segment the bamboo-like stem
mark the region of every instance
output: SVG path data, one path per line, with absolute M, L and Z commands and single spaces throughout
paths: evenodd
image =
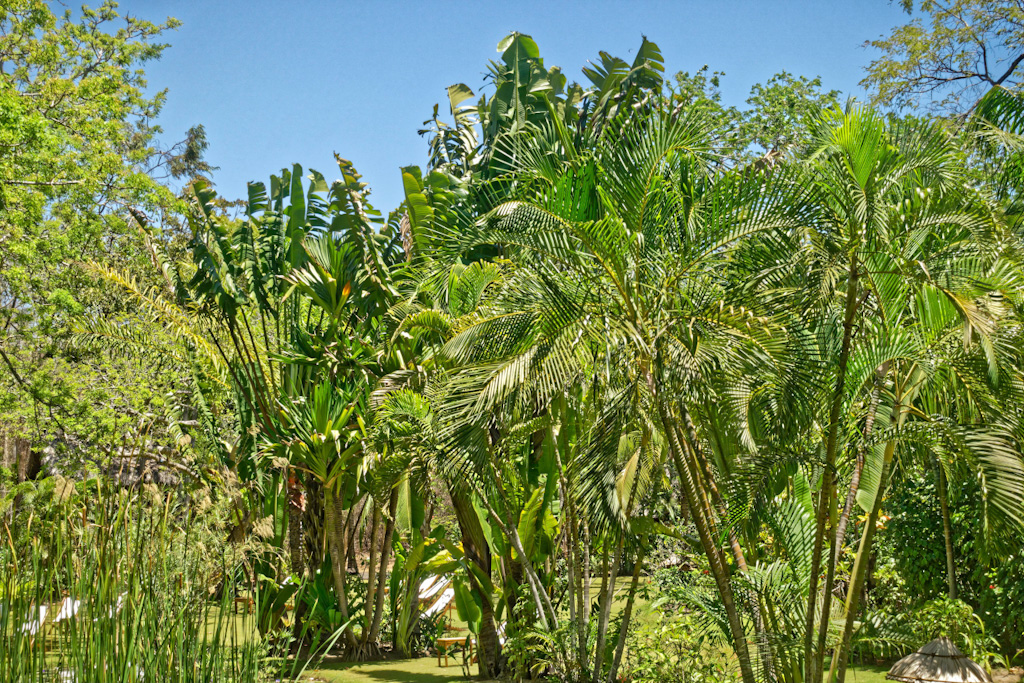
M 936 458 L 936 484 L 943 521 L 943 529 L 945 548 L 946 570 L 949 600 L 958 600 L 958 590 L 955 569 L 955 560 L 953 544 L 953 536 L 948 498 L 948 483 L 942 463 Z
M 376 593 L 377 571 L 378 539 L 382 515 L 379 502 L 375 499 L 372 504 L 370 548 L 368 560 L 366 594 L 364 601 L 364 626 L 361 640 L 364 647 L 370 644 L 371 625 L 373 617 L 373 599 Z M 384 576 L 382 572 L 380 579 L 383 580 Z
M 381 554 L 380 564 L 378 572 L 379 576 L 373 616 L 368 642 L 376 642 L 378 637 L 384 610 L 384 601 L 386 582 L 386 573 L 392 550 L 392 543 L 395 526 L 395 519 L 399 497 L 397 488 L 392 488 L 387 517 L 385 521 L 385 531 Z
M 867 444 L 872 434 L 877 414 L 877 410 L 880 400 L 882 384 L 890 366 L 891 362 L 887 361 L 876 370 L 874 384 L 868 406 L 862 438 L 857 450 L 857 459 L 843 510 L 838 521 L 836 535 L 837 540 L 834 561 L 838 563 L 840 555 L 845 544 L 848 523 L 855 501 L 866 458 L 866 452 Z
M 805 615 L 804 648 L 805 678 L 808 683 L 821 683 L 823 655 L 823 643 L 830 611 L 834 568 L 834 551 L 829 556 L 821 608 L 821 628 L 818 640 L 819 647 L 814 649 L 814 637 L 818 604 L 818 584 L 827 523 L 831 517 L 830 511 L 833 504 L 833 482 L 838 440 L 838 430 L 845 390 L 845 383 L 851 348 L 855 315 L 858 309 L 859 271 L 856 252 L 852 252 L 849 269 L 843 325 L 843 338 L 830 408 L 826 447 L 826 455 L 822 473 L 822 483 L 818 498 L 807 607 Z
M 662 400 L 657 394 L 650 376 L 648 380 L 654 394 L 662 426 L 669 441 L 669 451 L 684 487 L 691 517 L 695 524 L 728 619 L 734 647 L 739 662 L 743 683 L 755 683 L 747 643 L 720 546 L 712 532 L 711 526 L 705 515 L 705 505 L 697 488 L 697 467 L 689 448 L 684 446 L 675 423 Z
M 604 577 L 602 582 L 601 609 L 599 616 L 597 637 L 592 674 L 592 683 L 599 683 L 602 677 L 602 670 L 604 663 L 604 656 L 608 625 L 609 624 L 619 565 L 621 561 L 625 538 L 625 533 L 619 532 L 616 544 L 611 566 L 608 565 L 608 552 L 606 544 L 604 555 Z
M 645 555 L 643 547 L 639 546 L 634 561 L 634 568 L 626 604 L 624 609 L 613 661 L 607 677 L 607 683 L 615 683 L 625 648 L 626 641 L 631 620 L 641 572 Z

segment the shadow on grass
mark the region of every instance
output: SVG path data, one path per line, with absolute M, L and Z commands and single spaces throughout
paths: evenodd
M 878 665 L 866 664 L 855 664 L 850 666 L 847 673 L 847 679 L 848 683 L 886 683 L 885 675 L 888 671 L 891 665 Z
M 432 658 L 356 664 L 335 663 L 323 665 L 313 672 L 318 680 L 325 680 L 331 683 L 361 683 L 373 681 L 383 681 L 403 683 L 452 683 L 465 681 L 460 667 L 456 666 L 441 669 L 437 668 Z
M 450 683 L 453 679 L 453 677 L 430 673 L 410 673 L 395 669 L 378 669 L 371 671 L 366 671 L 364 674 L 366 677 L 384 681 L 400 681 L 403 683 Z M 456 678 L 461 679 L 462 675 L 457 675 Z

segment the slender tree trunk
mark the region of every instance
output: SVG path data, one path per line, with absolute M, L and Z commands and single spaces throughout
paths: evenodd
M 481 576 L 490 578 L 492 569 L 492 561 L 490 549 L 480 520 L 469 494 L 457 487 L 449 486 L 449 494 L 460 530 L 466 558 L 476 566 Z M 475 572 L 470 571 L 468 576 L 471 589 L 481 597 L 481 622 L 478 647 L 478 657 L 479 677 L 484 678 L 495 678 L 501 673 L 500 654 L 500 644 L 494 617 L 493 595 L 489 589 L 482 585 Z
M 481 501 L 491 517 L 498 525 L 509 539 L 511 546 L 519 556 L 520 561 L 516 564 L 524 573 L 544 631 L 550 631 L 552 626 L 557 624 L 557 615 L 540 579 L 526 552 L 516 526 L 510 516 L 504 519 L 497 513 L 492 505 L 484 497 Z M 492 469 L 497 477 L 497 471 L 492 462 Z
M 292 576 L 299 580 L 304 579 L 305 567 L 305 559 L 302 520 L 304 516 L 302 501 L 302 489 L 300 476 L 292 468 L 287 472 L 288 490 L 288 543 L 290 559 L 290 569 Z M 296 601 L 293 628 L 295 655 L 302 648 L 301 637 L 307 612 L 307 605 L 301 601 Z
M 369 640 L 373 615 L 373 606 L 376 593 L 378 544 L 381 519 L 381 511 L 379 502 L 375 499 L 372 503 L 373 507 L 371 519 L 371 532 L 368 565 L 367 569 L 368 573 L 366 588 L 366 595 L 364 599 L 364 623 L 362 637 L 362 645 L 365 649 L 371 644 Z M 385 575 L 381 573 L 381 581 Z
M 824 649 L 821 645 L 826 633 L 831 605 L 832 583 L 834 576 L 834 534 L 830 546 L 821 608 L 821 630 L 818 641 L 820 647 L 814 648 L 814 639 L 818 601 L 818 591 L 823 547 L 826 537 L 826 526 L 832 516 L 833 498 L 833 481 L 838 441 L 838 430 L 844 396 L 846 377 L 852 339 L 854 320 L 858 307 L 859 278 L 856 254 L 852 257 L 848 279 L 843 326 L 843 336 L 835 383 L 830 408 L 826 447 L 826 454 L 816 514 L 816 524 L 810 572 L 810 581 L 805 621 L 804 643 L 805 675 L 807 683 L 821 683 Z
M 290 561 L 290 570 L 293 576 L 301 577 L 304 571 L 302 533 L 302 489 L 299 477 L 295 471 L 290 469 L 286 474 L 288 483 L 288 542 Z
M 27 439 L 15 437 L 14 442 L 14 448 L 16 467 L 16 479 L 19 484 L 35 479 L 41 467 L 39 452 L 31 448 L 31 442 Z M 15 497 L 13 505 L 13 515 L 16 519 L 24 509 L 25 494 L 19 492 Z
M 829 675 L 830 682 L 838 675 L 838 683 L 844 682 L 853 629 L 858 608 L 858 604 L 871 552 L 871 548 L 884 495 L 891 462 L 895 447 L 895 441 L 889 441 L 886 446 L 881 477 L 873 506 L 867 518 L 853 568 L 845 606 L 845 618 L 842 639 L 839 647 L 833 655 Z
M 481 604 L 481 622 L 477 652 L 478 660 L 478 674 L 481 679 L 496 679 L 501 675 L 503 667 L 501 661 L 501 643 L 496 624 L 492 601 L 486 598 Z
M 604 663 L 607 633 L 611 612 L 619 566 L 621 562 L 624 543 L 624 533 L 620 533 L 615 549 L 611 567 L 607 565 L 608 556 L 606 550 L 605 557 L 605 572 L 606 580 L 602 586 L 602 593 L 601 612 L 599 616 L 594 665 L 592 673 L 593 683 L 598 683 L 602 678 L 602 670 Z
M 395 520 L 399 496 L 397 488 L 393 488 L 391 492 L 387 518 L 385 522 L 385 532 L 381 552 L 381 556 L 378 574 L 377 590 L 373 613 L 373 617 L 368 642 L 377 642 L 384 611 L 385 588 L 387 584 L 387 571 L 391 556 L 393 535 L 395 526 Z
M 728 541 L 739 572 L 746 574 L 748 570 L 748 564 L 745 553 L 735 529 L 729 519 L 728 506 L 717 485 L 715 475 L 700 443 L 695 426 L 688 411 L 683 407 L 682 416 L 697 461 L 700 467 L 719 518 L 727 525 Z M 769 679 L 774 678 L 774 663 L 771 648 L 767 646 L 768 637 L 765 631 L 765 620 L 760 603 L 755 594 L 751 593 L 748 604 L 755 629 L 758 656 Z M 706 513 L 710 518 L 714 515 L 709 508 Z
M 573 516 L 571 546 L 574 568 L 573 576 L 575 597 L 577 601 L 576 616 L 576 631 L 578 658 L 581 667 L 585 665 L 588 659 L 587 654 L 587 643 L 589 615 L 589 573 L 586 565 L 590 560 L 583 542 L 580 537 L 581 528 L 578 522 L 574 503 L 570 502 L 570 515 Z
M 655 397 L 661 422 L 669 441 L 669 451 L 684 487 L 691 517 L 695 524 L 728 618 L 734 649 L 738 659 L 744 683 L 755 683 L 746 637 L 734 598 L 729 576 L 719 544 L 705 515 L 706 504 L 701 503 L 702 498 L 698 487 L 699 473 L 689 449 L 684 447 L 675 424 L 663 402 L 657 394 L 650 375 L 648 379 Z
M 499 565 L 499 570 L 503 583 L 503 595 L 505 599 L 505 614 L 510 615 L 515 614 L 519 599 L 519 587 L 525 583 L 524 573 L 521 563 L 513 561 L 511 544 L 505 544 Z
M 734 530 L 728 522 L 728 507 L 717 486 L 716 478 L 702 447 L 689 411 L 683 409 L 681 413 L 684 424 L 697 461 L 702 472 L 713 502 L 720 518 L 728 527 L 728 535 L 730 547 L 739 570 L 746 573 L 748 567 L 744 551 Z
M 836 535 L 837 541 L 834 562 L 838 564 L 839 558 L 846 541 L 846 532 L 849 518 L 856 501 L 856 497 L 866 458 L 866 443 L 872 434 L 877 412 L 882 384 L 891 363 L 887 361 L 876 370 L 874 385 L 868 407 L 862 439 L 858 447 L 857 458 L 848 493 L 837 527 Z
M 566 561 L 569 620 L 576 630 L 576 648 L 577 664 L 583 672 L 586 664 L 586 657 L 580 657 L 579 639 L 578 635 L 579 613 L 578 586 L 576 578 L 577 569 L 576 554 L 573 544 L 573 530 L 574 522 L 568 518 L 570 514 L 566 514 L 562 521 L 562 539 L 563 551 Z M 565 496 L 560 494 L 560 505 L 562 510 L 568 511 L 567 502 Z
M 528 582 L 544 631 L 550 631 L 553 625 L 557 625 L 557 616 L 542 583 L 526 553 L 520 537 L 518 533 L 518 529 L 509 522 L 509 526 L 505 527 L 505 532 L 509 537 L 513 547 L 521 559 L 521 564 Z
M 343 504 L 343 499 L 333 491 L 332 487 L 324 487 L 325 499 L 324 503 L 326 532 L 331 559 L 330 563 L 339 611 L 344 621 L 349 620 L 346 586 L 346 559 L 345 555 L 346 533 L 346 528 Z M 358 644 L 352 630 L 349 626 L 345 631 L 345 642 L 350 651 Z
M 591 597 L 591 582 L 592 582 L 590 549 L 591 545 L 591 538 L 588 525 L 584 519 L 582 526 L 583 533 L 582 546 L 582 574 L 581 578 L 582 584 L 583 608 L 581 618 L 585 629 L 588 627 L 592 602 Z
M 624 610 L 613 661 L 607 679 L 607 683 L 615 683 L 624 651 L 633 610 L 644 559 L 644 553 L 642 546 L 637 552 L 629 592 Z
M 566 445 L 555 439 L 556 446 L 554 450 L 558 475 L 562 509 L 566 511 L 563 522 L 566 560 L 568 573 L 570 621 L 576 626 L 576 646 L 578 663 L 582 671 L 588 663 L 587 649 L 587 624 L 584 618 L 584 601 L 581 554 L 579 549 L 580 541 L 579 519 L 576 511 L 575 502 L 571 495 L 559 452 Z
M 348 571 L 358 574 L 359 570 L 358 563 L 358 554 L 357 537 L 360 524 L 368 497 L 365 495 L 361 504 L 353 504 L 347 521 L 346 530 L 347 567 Z
M 882 472 L 879 480 L 877 492 L 867 519 L 853 569 L 845 606 L 844 627 L 840 644 L 833 656 L 829 673 L 830 682 L 837 677 L 840 682 L 844 681 L 855 619 L 864 584 L 866 573 L 870 571 L 873 539 L 887 484 L 896 444 L 895 440 L 890 440 L 886 445 L 883 455 Z M 895 388 L 893 408 L 890 424 L 902 425 L 907 416 L 903 406 L 904 397 L 909 398 L 897 381 Z
M 720 519 L 727 525 L 729 544 L 738 569 L 742 573 L 748 573 L 748 563 L 738 536 L 729 519 L 728 507 L 717 486 L 715 477 L 707 458 L 699 444 L 696 429 L 688 412 L 684 410 L 683 417 L 690 440 L 694 445 L 694 450 Z M 771 647 L 767 647 L 767 637 L 764 626 L 764 620 L 757 597 L 752 593 L 748 602 L 755 629 L 758 653 L 765 671 L 771 676 L 774 669 Z
M 955 570 L 955 562 L 951 521 L 948 499 L 948 488 L 947 481 L 942 463 L 936 459 L 937 490 L 942 514 L 945 546 L 946 569 L 949 600 L 956 600 L 958 596 L 957 584 Z

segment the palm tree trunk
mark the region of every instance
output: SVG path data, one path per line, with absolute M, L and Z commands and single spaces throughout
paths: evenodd
M 350 572 L 358 573 L 358 563 L 357 540 L 360 523 L 364 512 L 365 506 L 368 501 L 368 497 L 364 496 L 361 505 L 353 504 L 348 519 L 346 526 L 347 567 Z
M 835 538 L 833 535 L 827 566 L 821 609 L 821 627 L 818 640 L 818 647 L 814 649 L 814 638 L 818 600 L 818 585 L 827 523 L 831 518 L 830 512 L 833 506 L 833 479 L 837 450 L 839 421 L 843 403 L 847 370 L 850 355 L 854 321 L 858 306 L 859 278 L 856 254 L 853 254 L 849 271 L 844 315 L 842 344 L 830 408 L 826 447 L 826 454 L 816 514 L 816 524 L 810 572 L 810 581 L 805 619 L 804 645 L 805 675 L 806 683 L 821 683 L 824 652 L 823 642 L 826 633 L 831 605 L 832 585 L 834 578 L 834 554 Z
M 874 503 L 866 521 L 851 576 L 850 585 L 847 592 L 844 627 L 840 646 L 833 655 L 829 675 L 830 682 L 838 675 L 838 683 L 844 683 L 853 629 L 858 608 L 858 604 L 871 552 L 872 543 L 885 490 L 890 467 L 895 447 L 895 441 L 889 441 L 885 449 L 881 476 Z
M 388 515 L 385 521 L 385 530 L 378 573 L 377 591 L 374 606 L 373 615 L 368 642 L 376 642 L 378 638 L 384 610 L 385 588 L 387 584 L 387 570 L 391 555 L 393 535 L 395 527 L 395 520 L 399 496 L 397 488 L 392 488 L 389 502 Z
M 339 609 L 343 620 L 347 622 L 349 618 L 346 588 L 346 526 L 343 505 L 343 499 L 334 492 L 333 487 L 328 486 L 324 488 L 325 527 L 331 560 L 332 577 Z M 345 629 L 345 642 L 350 650 L 357 645 L 351 626 Z
M 721 550 L 704 510 L 706 505 L 701 503 L 702 497 L 699 488 L 699 472 L 690 452 L 683 444 L 676 426 L 663 402 L 657 394 L 652 379 L 649 374 L 648 381 L 655 396 L 662 426 L 668 439 L 669 452 L 684 487 L 691 517 L 696 527 L 729 622 L 734 650 L 738 658 L 743 683 L 755 683 L 746 637 L 735 601 L 728 573 Z
M 857 453 L 857 460 L 844 506 L 837 525 L 836 537 L 837 539 L 834 562 L 838 563 L 839 557 L 845 544 L 848 521 L 855 503 L 860 480 L 862 474 L 866 456 L 866 443 L 871 436 L 876 418 L 882 383 L 890 365 L 888 360 L 876 370 L 875 381 L 868 407 L 863 434 Z
M 559 444 L 555 449 L 556 466 L 559 478 L 559 487 L 562 509 L 566 510 L 564 525 L 565 532 L 564 537 L 568 579 L 570 620 L 576 627 L 576 637 L 577 663 L 584 671 L 588 660 L 587 651 L 587 623 L 585 618 L 582 557 L 580 550 L 580 530 L 579 519 L 561 461 Z
M 683 415 L 690 441 L 694 444 L 695 454 L 703 473 L 720 520 L 729 520 L 727 505 L 717 486 L 714 474 L 697 438 L 696 429 L 688 412 L 684 410 Z M 763 668 L 771 677 L 774 670 L 772 651 L 766 644 L 768 639 L 764 627 L 765 619 L 756 596 L 752 594 L 749 601 L 749 605 L 754 625 L 758 649 Z M 748 572 L 748 563 L 742 546 L 732 524 L 728 524 L 728 541 L 739 571 L 744 574 Z
M 711 498 L 719 515 L 719 519 L 724 521 L 728 519 L 728 510 L 727 505 L 717 486 L 716 479 L 706 456 L 697 436 L 696 429 L 689 412 L 684 409 L 682 415 L 689 439 L 709 490 L 711 494 Z M 744 551 L 734 530 L 730 523 L 728 531 L 729 544 L 738 568 L 741 572 L 746 572 L 748 567 Z
M 624 610 L 613 661 L 607 679 L 608 683 L 614 683 L 617 679 L 617 673 L 621 663 L 630 624 L 644 558 L 644 553 L 642 547 L 637 552 L 629 592 Z
M 570 424 L 574 416 L 569 410 L 567 399 L 563 396 L 558 402 L 559 417 L 564 427 L 555 434 L 552 429 L 553 450 L 562 504 L 562 508 L 568 512 L 564 516 L 567 567 L 569 574 L 569 598 L 570 622 L 575 624 L 577 663 L 584 678 L 589 659 L 587 651 L 588 625 L 589 613 L 585 603 L 589 596 L 584 590 L 584 563 L 590 559 L 581 552 L 581 522 L 563 464 L 563 452 L 568 460 L 571 455 L 568 431 L 564 426 Z
M 288 540 L 291 574 L 296 577 L 301 577 L 304 571 L 304 567 L 302 547 L 302 490 L 299 475 L 291 469 L 286 473 L 288 484 Z
M 537 573 L 526 553 L 516 526 L 512 525 L 510 521 L 504 531 L 508 536 L 513 547 L 521 559 L 520 565 L 525 573 L 544 631 L 550 631 L 557 623 L 557 617 L 549 598 Z
M 582 583 L 582 612 L 581 617 L 583 628 L 588 628 L 591 608 L 591 584 L 592 580 L 591 569 L 591 557 L 590 553 L 591 541 L 591 537 L 586 520 L 583 520 L 581 526 L 583 533 L 582 541 L 581 545 L 582 549 L 582 569 L 580 580 Z
M 943 521 L 943 527 L 945 546 L 947 580 L 948 588 L 948 596 L 950 600 L 956 600 L 958 595 L 955 566 L 951 520 L 948 499 L 948 486 L 947 481 L 942 463 L 936 459 L 937 489 Z
M 486 498 L 480 499 L 491 517 L 499 526 L 504 534 L 509 540 L 512 548 L 516 551 L 520 560 L 516 565 L 521 568 L 525 576 L 544 631 L 550 631 L 553 625 L 557 624 L 557 615 L 539 577 L 526 552 L 516 526 L 510 517 L 503 520 Z
M 378 500 L 372 500 L 373 507 L 371 519 L 371 533 L 368 564 L 368 573 L 364 603 L 364 624 L 362 638 L 362 647 L 368 647 L 373 615 L 372 607 L 376 593 L 377 571 L 377 559 L 379 535 L 379 529 L 381 521 L 381 512 Z M 382 581 L 384 575 L 380 573 Z
M 501 644 L 496 625 L 492 601 L 488 599 L 484 599 L 481 604 L 481 622 L 477 654 L 478 658 L 478 666 L 479 678 L 488 680 L 496 679 L 501 675 L 503 667 L 501 663 Z
M 616 546 L 611 566 L 608 566 L 608 554 L 606 549 L 604 558 L 605 572 L 605 579 L 602 585 L 602 593 L 601 612 L 599 616 L 594 665 L 592 672 L 592 683 L 599 683 L 604 662 L 605 648 L 607 634 L 618 571 L 624 545 L 624 534 L 620 533 Z
M 491 552 L 478 515 L 467 492 L 455 486 L 449 486 L 449 494 L 462 537 L 463 548 L 467 559 L 477 567 L 480 574 L 485 577 L 491 577 Z M 493 598 L 490 590 L 486 590 L 479 580 L 476 573 L 470 571 L 468 576 L 471 589 L 481 597 L 481 622 L 478 647 L 478 660 L 479 674 L 481 678 L 496 678 L 500 672 L 500 644 L 494 619 Z

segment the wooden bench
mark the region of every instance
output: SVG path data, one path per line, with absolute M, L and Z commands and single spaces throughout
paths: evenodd
M 438 666 L 441 667 L 441 660 L 443 655 L 444 661 L 444 666 L 448 667 L 449 648 L 461 645 L 464 647 L 464 659 L 472 660 L 474 653 L 474 640 L 470 634 L 460 636 L 449 636 L 438 638 L 436 642 L 436 647 L 438 659 Z
M 244 613 L 255 612 L 255 602 L 250 596 L 236 596 L 233 600 L 233 613 L 238 615 L 238 608 L 239 604 L 244 605 Z

